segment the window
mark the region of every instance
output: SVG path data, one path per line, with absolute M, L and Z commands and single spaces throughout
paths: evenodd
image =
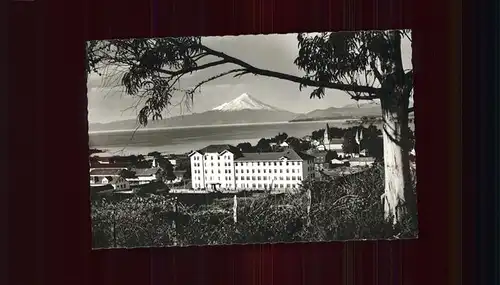
M 229 168 L 228 173 L 231 173 L 231 170 Z
M 272 169 L 269 169 L 269 173 L 272 173 Z
M 213 166 L 213 163 L 211 163 L 211 166 Z
M 252 169 L 252 173 L 255 173 L 255 171 L 256 170 Z
M 289 164 L 289 162 L 286 162 L 286 166 L 290 165 Z
M 286 176 L 286 180 L 290 180 L 290 177 L 288 176 Z
M 280 175 L 279 180 L 284 180 L 284 178 L 285 177 L 281 176 Z
M 291 162 L 291 165 L 294 166 L 295 164 L 295 162 Z
M 241 180 L 245 180 L 244 176 L 241 176 L 240 178 Z
M 238 170 L 236 168 L 235 173 L 238 173 Z
M 235 176 L 235 180 L 238 180 L 238 178 L 239 177 Z
M 257 166 L 261 165 L 259 164 L 261 163 L 257 162 Z
M 283 162 L 280 162 L 279 165 L 282 166 L 283 166 Z
M 246 172 L 249 173 L 249 172 L 248 168 Z
M 255 188 L 256 188 L 256 184 L 252 184 L 252 187 Z
M 296 180 L 296 176 L 292 176 L 291 178 L 292 180 Z
M 263 180 L 267 180 L 267 177 L 265 176 L 263 176 Z
M 290 184 L 286 184 L 287 188 L 290 188 Z
M 258 188 L 261 188 L 262 186 L 262 184 L 258 184 Z
M 283 171 L 284 170 L 280 169 L 280 173 L 283 173 Z
M 246 176 L 246 180 L 251 180 L 250 177 L 251 176 Z
M 289 169 L 286 169 L 286 173 L 289 173 Z
M 219 175 L 221 172 L 220 168 L 218 171 Z
M 220 163 L 217 163 L 218 166 L 220 166 Z
M 260 169 L 258 169 L 257 172 L 260 173 Z
M 259 176 L 258 175 L 257 180 L 261 180 L 261 176 Z
M 277 173 L 277 169 L 274 169 L 274 173 Z

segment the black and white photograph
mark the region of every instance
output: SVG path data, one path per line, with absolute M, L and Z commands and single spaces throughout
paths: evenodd
M 182 37 L 115 39 L 88 41 L 86 45 L 89 152 L 89 189 L 92 225 L 93 249 L 305 242 L 323 242 L 357 240 L 386 240 L 418 238 L 418 227 L 412 44 L 411 30 L 356 31 L 205 37 Z

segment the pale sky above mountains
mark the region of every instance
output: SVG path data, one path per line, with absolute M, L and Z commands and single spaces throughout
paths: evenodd
M 193 112 L 198 113 L 203 112 L 230 101 L 244 93 L 248 93 L 253 97 L 267 104 L 296 113 L 304 113 L 319 109 L 325 109 L 331 107 L 339 107 L 356 102 L 343 92 L 335 90 L 327 90 L 325 98 L 319 99 L 309 99 L 310 89 L 299 90 L 299 84 L 282 80 L 251 75 L 245 75 L 239 78 L 228 76 L 208 83 L 202 86 L 200 93 L 195 94 Z M 293 63 L 298 54 L 298 44 L 295 33 L 284 35 L 257 35 L 230 37 L 207 37 L 202 40 L 204 44 L 211 48 L 243 60 L 255 66 L 265 69 L 302 76 L 303 74 Z M 90 74 L 88 82 L 88 119 L 90 123 L 102 123 L 135 118 L 138 110 L 132 107 L 138 104 L 137 99 L 125 94 L 117 79 L 112 82 L 95 74 Z M 185 87 L 192 86 L 201 80 L 205 79 L 231 68 L 226 66 L 220 66 L 194 73 L 180 82 Z M 405 68 L 411 68 L 411 43 L 406 40 L 402 43 L 403 63 Z M 188 110 L 179 106 L 170 107 L 165 117 L 176 116 L 182 114 L 189 114 Z M 180 93 L 174 101 L 179 102 L 182 97 Z

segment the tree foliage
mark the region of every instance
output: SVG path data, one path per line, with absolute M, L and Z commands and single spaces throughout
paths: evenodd
M 255 151 L 254 148 L 251 143 L 247 142 L 242 142 L 244 143 L 240 143 L 236 146 L 241 152 L 246 153 L 251 153 Z
M 255 147 L 256 150 L 260 152 L 271 152 L 272 150 L 270 143 L 270 140 L 265 138 L 261 138 L 258 142 L 256 146 Z
M 326 154 L 325 155 L 325 162 L 330 163 L 334 159 L 338 159 L 339 157 L 337 152 L 335 151 L 328 150 Z

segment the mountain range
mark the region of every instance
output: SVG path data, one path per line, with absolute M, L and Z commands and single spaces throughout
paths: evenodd
M 236 124 L 241 124 L 296 121 L 313 121 L 325 119 L 352 119 L 359 118 L 363 116 L 381 116 L 381 111 L 379 103 L 371 102 L 358 105 L 352 104 L 341 107 L 333 107 L 325 109 L 320 109 L 304 114 L 299 114 L 287 111 L 267 104 L 256 99 L 247 93 L 244 93 L 233 100 L 205 112 L 172 117 L 157 121 L 150 122 L 146 128 L 179 127 L 211 125 Z M 137 128 L 137 120 L 131 119 L 106 123 L 93 123 L 89 124 L 89 131 L 131 130 Z

